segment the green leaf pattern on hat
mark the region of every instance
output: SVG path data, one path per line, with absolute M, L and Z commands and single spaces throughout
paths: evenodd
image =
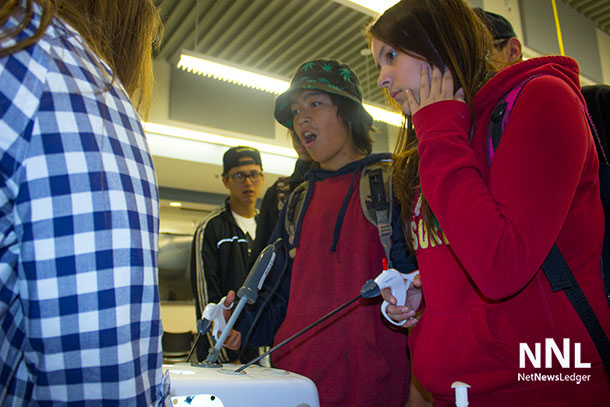
M 280 123 L 289 128 L 293 126 L 292 114 L 289 108 L 290 96 L 293 92 L 299 89 L 307 89 L 318 90 L 340 96 L 351 100 L 360 105 L 364 113 L 372 123 L 372 118 L 362 105 L 362 100 L 363 94 L 361 86 L 356 75 L 347 65 L 335 60 L 313 60 L 302 64 L 293 77 L 289 89 L 276 98 L 274 115 Z
M 340 76 L 346 81 L 351 81 L 352 79 L 352 74 L 350 70 L 346 68 L 342 68 L 338 71 L 340 72 Z
M 313 69 L 314 66 L 314 62 L 313 61 L 303 64 L 301 69 L 305 72 L 309 70 Z

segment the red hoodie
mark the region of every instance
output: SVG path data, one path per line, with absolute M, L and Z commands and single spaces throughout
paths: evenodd
M 610 406 L 610 392 L 607 377 L 593 343 L 579 318 L 563 292 L 553 293 L 540 267 L 552 246 L 556 242 L 606 332 L 610 336 L 610 311 L 604 295 L 600 267 L 604 217 L 599 195 L 598 164 L 594 143 L 586 120 L 575 61 L 565 57 L 544 57 L 525 61 L 502 70 L 480 89 L 472 102 L 475 123 L 470 143 L 472 111 L 468 105 L 457 101 L 443 101 L 423 108 L 414 115 L 413 122 L 419 139 L 420 175 L 423 192 L 441 227 L 430 237 L 422 230 L 419 213 L 415 213 L 411 229 L 417 240 L 417 253 L 426 305 L 425 311 L 410 339 L 413 355 L 414 374 L 434 396 L 438 406 L 455 404 L 451 383 L 458 380 L 469 384 L 470 406 Z M 491 166 L 487 162 L 484 141 L 491 112 L 503 95 L 532 75 L 543 75 L 528 82 L 515 102 Z M 565 339 L 569 340 L 569 367 L 561 367 L 556 357 L 545 359 L 545 341 L 552 338 L 562 353 Z M 525 343 L 533 354 L 539 342 L 541 368 L 535 368 L 525 352 L 521 355 L 524 362 L 520 368 L 520 343 Z M 576 360 L 591 364 L 591 368 L 576 368 Z M 552 369 L 543 367 L 552 358 Z M 580 344 L 580 358 L 575 348 L 575 344 Z

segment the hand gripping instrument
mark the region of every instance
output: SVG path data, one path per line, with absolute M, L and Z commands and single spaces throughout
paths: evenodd
M 197 324 L 197 329 L 200 334 L 205 334 L 209 329 L 213 321 L 212 335 L 215 341 L 218 341 L 220 333 L 224 331 L 226 326 L 226 322 L 223 314 L 223 310 L 232 309 L 233 303 L 227 307 L 224 305 L 226 297 L 225 295 L 218 303 L 210 303 L 205 306 L 202 317 Z
M 366 298 L 371 298 L 381 295 L 381 291 L 385 288 L 390 288 L 392 294 L 397 300 L 396 306 L 404 306 L 406 302 L 406 294 L 414 279 L 420 272 L 416 271 L 406 274 L 400 273 L 397 269 L 389 268 L 382 271 L 374 280 L 370 280 L 366 282 L 361 291 L 361 295 Z M 400 326 L 406 322 L 406 320 L 398 322 L 391 319 L 387 314 L 386 308 L 390 304 L 384 300 L 381 306 L 381 311 L 384 317 L 391 323 L 395 325 Z

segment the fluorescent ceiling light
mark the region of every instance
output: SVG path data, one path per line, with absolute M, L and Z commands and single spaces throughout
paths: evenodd
M 153 156 L 204 163 L 222 167 L 222 157 L 229 147 L 244 145 L 256 148 L 260 151 L 265 172 L 281 175 L 290 175 L 297 159 L 297 155 L 294 149 L 275 145 L 257 142 L 208 132 L 198 131 L 163 124 L 144 122 L 144 128 L 146 132 L 148 145 Z
M 183 51 L 177 66 L 186 71 L 209 77 L 276 94 L 281 94 L 289 88 L 290 82 L 282 79 L 271 77 L 271 76 L 233 65 L 229 65 L 224 61 L 221 62 L 213 58 L 188 51 Z M 364 104 L 365 109 L 372 115 L 375 120 L 387 123 L 398 127 L 402 126 L 403 118 L 401 114 L 368 104 Z
M 256 148 L 261 152 L 265 152 L 276 155 L 296 158 L 298 157 L 294 149 L 270 144 L 252 141 L 221 135 L 171 126 L 156 123 L 144 122 L 144 131 L 167 136 L 184 139 L 220 145 L 227 147 L 246 145 Z
M 366 104 L 364 104 L 364 107 L 368 112 L 375 120 L 387 123 L 396 126 L 401 127 L 403 120 L 403 116 L 400 114 L 383 109 L 382 108 Z
M 184 50 L 178 63 L 178 67 L 190 72 L 241 85 L 272 93 L 281 94 L 289 88 L 289 82 L 251 71 L 236 67 L 227 65 L 226 62 L 220 63 L 207 56 L 203 59 L 202 57 Z

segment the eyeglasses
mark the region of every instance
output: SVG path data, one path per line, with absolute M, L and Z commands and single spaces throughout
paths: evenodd
M 239 183 L 244 183 L 247 177 L 248 178 L 252 181 L 251 182 L 255 183 L 261 180 L 263 173 L 258 171 L 253 171 L 247 174 L 243 172 L 237 172 L 228 176 L 233 179 L 234 182 Z

